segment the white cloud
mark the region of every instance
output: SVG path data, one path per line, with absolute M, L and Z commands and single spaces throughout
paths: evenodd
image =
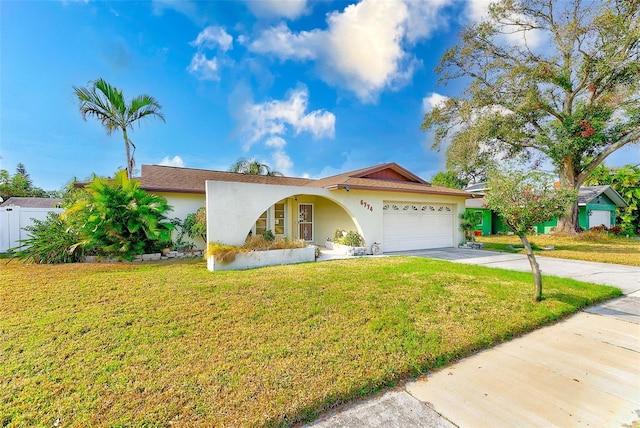
M 329 165 L 325 166 L 317 175 L 311 174 L 305 174 L 305 177 L 314 178 L 323 178 L 363 168 L 372 165 L 371 155 L 371 151 L 360 149 L 351 149 L 342 153 L 341 153 L 339 158 L 343 160 L 342 164 L 337 167 Z
M 172 158 L 165 156 L 159 164 L 160 165 L 167 166 L 180 167 L 184 167 L 185 165 L 183 160 L 179 155 L 178 157 L 177 155 Z
M 182 14 L 189 18 L 193 22 L 199 25 L 203 24 L 206 18 L 202 13 L 199 13 L 196 2 L 187 0 L 152 0 L 153 14 L 157 16 L 163 15 L 165 10 L 172 10 Z
M 275 136 L 270 138 L 265 141 L 265 145 L 268 147 L 276 148 L 277 149 L 281 149 L 285 147 L 286 146 L 286 142 L 284 139 L 280 137 Z
M 215 49 L 218 45 L 222 51 L 225 52 L 232 49 L 233 37 L 227 33 L 224 27 L 214 26 L 208 26 L 198 34 L 197 38 L 189 44 L 194 47 L 210 49 Z
M 328 83 L 351 90 L 362 102 L 374 102 L 382 90 L 395 89 L 407 83 L 411 77 L 417 60 L 405 50 L 407 45 L 429 36 L 433 30 L 444 23 L 439 17 L 440 9 L 454 0 L 435 0 L 430 3 L 410 0 L 363 0 L 358 3 L 347 6 L 342 12 L 335 11 L 327 15 L 327 30 L 292 32 L 283 22 L 266 30 L 247 47 L 252 51 L 271 54 L 282 60 L 316 60 L 320 77 Z
M 259 38 L 249 44 L 249 48 L 252 52 L 272 54 L 282 60 L 292 59 L 305 60 L 316 59 L 325 34 L 319 30 L 310 31 L 302 31 L 296 34 L 291 31 L 284 22 L 279 25 L 269 28 L 263 32 Z
M 422 108 L 424 114 L 432 110 L 433 108 L 442 106 L 449 98 L 443 95 L 436 93 L 431 93 L 430 95 L 423 98 L 422 103 Z
M 291 159 L 284 150 L 276 150 L 272 155 L 273 164 L 273 168 L 284 175 L 290 175 L 292 167 L 293 167 L 293 163 Z
M 310 133 L 314 139 L 327 138 L 334 138 L 335 132 L 335 115 L 325 110 L 315 110 L 308 113 L 309 95 L 307 87 L 302 84 L 289 91 L 283 100 L 272 100 L 262 103 L 247 102 L 243 107 L 237 117 L 244 122 L 241 130 L 246 140 L 243 148 L 246 152 L 254 145 L 261 142 L 268 148 L 273 150 L 271 156 L 274 169 L 286 175 L 290 174 L 293 164 L 291 159 L 286 152 L 286 136 L 292 134 L 296 136 L 302 133 Z
M 406 1 L 409 15 L 407 20 L 406 29 L 406 36 L 409 41 L 413 43 L 424 38 L 429 37 L 432 32 L 441 26 L 447 25 L 447 20 L 440 15 L 443 8 L 453 3 L 453 0 L 431 0 L 429 1 Z
M 333 138 L 335 134 L 335 116 L 330 112 L 323 110 L 317 110 L 307 113 L 309 93 L 306 87 L 301 85 L 289 92 L 286 100 L 273 100 L 258 104 L 246 104 L 244 111 L 247 122 L 244 127 L 244 131 L 248 135 L 245 150 L 249 149 L 255 143 L 267 136 L 281 136 L 291 129 L 296 136 L 303 132 L 310 132 L 314 138 Z
M 290 19 L 296 19 L 307 12 L 307 0 L 246 0 L 247 6 L 255 16 L 262 17 L 282 17 Z
M 217 58 L 207 59 L 206 55 L 199 52 L 194 54 L 194 55 L 190 64 L 187 68 L 188 71 L 192 73 L 197 75 L 199 79 L 204 80 L 220 80 L 219 72 L 219 68 Z

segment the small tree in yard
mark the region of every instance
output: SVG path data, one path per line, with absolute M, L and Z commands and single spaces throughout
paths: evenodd
M 535 224 L 550 220 L 563 212 L 575 199 L 576 195 L 574 190 L 556 188 L 553 178 L 546 174 L 538 172 L 528 172 L 520 170 L 497 170 L 490 171 L 487 186 L 489 190 L 485 196 L 489 208 L 501 216 L 507 225 L 520 239 L 524 247 L 532 270 L 535 286 L 534 301 L 540 301 L 542 297 L 542 280 L 539 267 L 530 244 L 526 236 Z

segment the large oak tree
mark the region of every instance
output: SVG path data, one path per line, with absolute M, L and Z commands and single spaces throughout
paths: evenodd
M 577 189 L 608 156 L 622 147 L 640 141 L 640 0 L 526 0 L 501 0 L 491 5 L 489 14 L 484 21 L 466 26 L 461 33 L 461 42 L 447 51 L 437 69 L 444 81 L 460 78 L 468 79 L 468 85 L 460 96 L 449 99 L 425 115 L 422 129 L 434 132 L 434 148 L 449 142 L 448 155 L 471 153 L 480 160 L 526 153 L 541 155 L 542 161 L 549 161 L 556 168 L 562 188 Z M 560 216 L 558 230 L 569 233 L 579 231 L 577 201 Z

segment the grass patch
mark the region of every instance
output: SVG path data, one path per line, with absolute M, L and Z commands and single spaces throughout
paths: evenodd
M 587 305 L 620 295 L 618 289 L 551 277 L 545 278 L 545 300 L 536 304 L 531 301 L 531 273 L 503 271 L 421 258 L 396 257 L 388 258 L 364 258 L 215 273 L 207 271 L 202 260 L 136 264 L 132 263 L 47 265 L 1 264 L 0 278 L 0 426 L 52 426 L 58 418 L 62 426 L 282 426 L 313 419 L 318 414 L 355 397 L 367 395 L 471 353 L 553 321 Z
M 640 240 L 633 238 L 618 237 L 602 233 L 587 232 L 574 236 L 538 235 L 527 236 L 536 254 L 551 257 L 635 266 L 640 266 Z M 496 235 L 478 237 L 477 241 L 484 243 L 484 249 L 498 251 L 524 253 L 520 239 L 516 236 Z M 555 250 L 545 250 L 548 246 L 553 246 Z M 514 245 L 515 249 L 506 248 Z

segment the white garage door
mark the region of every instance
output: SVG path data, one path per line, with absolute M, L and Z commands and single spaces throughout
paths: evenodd
M 608 228 L 611 226 L 611 215 L 610 211 L 600 210 L 592 210 L 589 216 L 589 228 L 597 226 L 604 225 Z
M 448 247 L 453 247 L 453 206 L 444 204 L 406 203 L 385 202 L 383 206 L 383 250 L 386 252 Z

